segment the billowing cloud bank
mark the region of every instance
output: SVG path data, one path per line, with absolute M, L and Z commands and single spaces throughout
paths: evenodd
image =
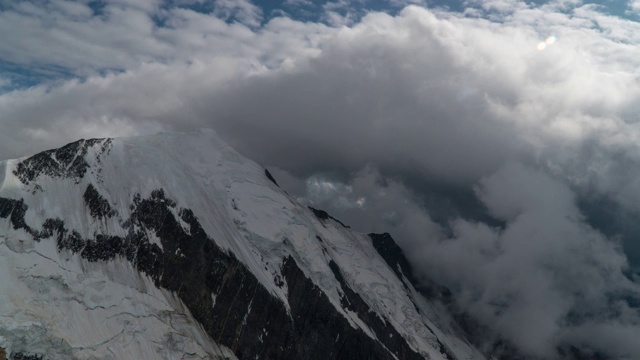
M 60 79 L 29 88 L 20 86 L 20 69 L 0 79 L 0 154 L 2 158 L 19 156 L 82 137 L 120 135 L 211 126 L 246 155 L 270 167 L 288 190 L 364 231 L 390 231 L 397 237 L 422 275 L 434 278 L 455 291 L 461 307 L 531 355 L 554 359 L 557 345 L 569 344 L 619 357 L 640 358 L 640 316 L 631 305 L 640 298 L 640 286 L 628 279 L 628 259 L 639 260 L 640 240 L 633 233 L 640 202 L 640 24 L 602 13 L 596 6 L 561 0 L 537 7 L 515 0 L 470 2 L 464 14 L 410 5 L 394 16 L 373 12 L 343 28 L 279 17 L 265 21 L 262 12 L 248 1 L 222 1 L 205 13 L 182 7 L 169 7 L 157 2 L 111 2 L 97 10 L 81 3 L 54 1 L 38 7 L 26 2 L 0 8 L 0 33 L 17 35 L 0 43 L 3 64 L 29 68 L 41 77 Z

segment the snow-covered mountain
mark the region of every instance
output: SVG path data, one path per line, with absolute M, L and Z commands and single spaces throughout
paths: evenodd
M 466 342 L 443 309 L 417 292 L 407 263 L 390 236 L 356 233 L 322 211 L 305 207 L 284 192 L 264 168 L 238 154 L 211 131 L 203 130 L 185 134 L 163 134 L 141 137 L 83 140 L 26 158 L 0 162 L 0 359 L 141 359 L 484 359 L 483 355 Z

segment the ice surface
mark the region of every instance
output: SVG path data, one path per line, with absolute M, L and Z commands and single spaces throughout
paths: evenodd
M 209 129 L 183 134 L 160 134 L 151 136 L 112 139 L 106 152 L 104 140 L 89 148 L 85 158 L 90 167 L 80 180 L 41 174 L 34 183 L 24 184 L 13 173 L 20 159 L 0 162 L 0 197 L 26 201 L 29 207 L 25 219 L 32 228 L 40 229 L 45 218 L 61 218 L 69 230 L 77 230 L 83 237 L 92 238 L 97 234 L 126 235 L 124 223 L 130 216 L 130 206 L 136 193 L 147 198 L 153 190 L 164 189 L 167 197 L 175 202 L 175 216 L 180 209 L 192 209 L 208 235 L 220 247 L 232 252 L 256 276 L 260 283 L 287 306 L 287 284 L 278 284 L 283 258 L 292 256 L 303 271 L 328 297 L 333 305 L 351 324 L 375 339 L 376 335 L 356 313 L 343 309 L 340 302 L 341 286 L 329 266 L 331 260 L 338 265 L 347 284 L 359 294 L 380 319 L 390 323 L 414 350 L 431 359 L 445 359 L 440 342 L 459 359 L 483 359 L 481 354 L 457 336 L 447 325 L 446 314 L 425 299 L 411 286 L 407 289 L 376 251 L 367 236 L 353 231 L 331 220 L 320 220 L 310 210 L 298 203 L 267 178 L 262 167 L 238 154 Z M 14 230 L 7 219 L 0 220 L 0 345 L 11 351 L 15 346 L 39 350 L 53 358 L 72 353 L 78 359 L 101 358 L 171 359 L 187 354 L 187 358 L 234 357 L 229 349 L 216 345 L 199 326 L 185 307 L 173 294 L 155 287 L 152 281 L 123 260 L 91 263 L 67 252 L 58 252 L 53 241 L 36 242 L 23 230 Z M 97 219 L 90 215 L 81 195 L 91 183 L 118 214 L 112 217 Z M 161 246 L 159 239 L 150 234 L 151 241 Z

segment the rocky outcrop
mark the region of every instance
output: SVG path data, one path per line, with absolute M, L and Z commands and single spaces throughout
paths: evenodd
M 313 213 L 317 218 L 323 221 L 332 220 L 344 227 L 346 228 L 350 228 L 350 227 L 346 225 L 339 220 L 330 215 L 325 211 L 324 210 L 316 209 L 310 206 L 307 207 L 313 212 Z
M 353 231 L 323 210 L 304 207 L 285 193 L 267 170 L 237 154 L 208 131 L 185 135 L 163 134 L 146 138 L 83 140 L 21 160 L 0 163 L 4 176 L 0 181 L 0 256 L 12 261 L 0 263 L 0 274 L 12 279 L 21 292 L 17 298 L 1 297 L 10 305 L 0 309 L 16 319 L 11 326 L 0 326 L 0 346 L 8 345 L 8 357 L 83 358 L 127 357 L 130 346 L 138 358 L 160 359 L 182 357 L 186 359 L 389 359 L 480 359 L 484 358 L 449 329 L 436 331 L 437 311 L 416 292 L 411 267 L 389 234 L 367 236 Z
M 402 250 L 388 233 L 379 234 L 371 233 L 369 236 L 375 249 L 377 250 L 380 255 L 403 283 L 405 282 L 404 278 L 408 279 L 413 285 L 418 283 L 415 278 L 411 267 Z
M 422 359 L 420 355 L 413 351 L 401 335 L 388 323 L 382 320 L 346 282 L 336 264 L 332 262 L 330 266 L 345 295 L 342 304 L 344 308 L 357 313 L 382 342 L 375 341 L 361 330 L 355 328 L 336 310 L 327 297 L 304 273 L 292 257 L 284 259 L 281 271 L 288 288 L 288 307 L 264 288 L 250 271 L 231 253 L 224 252 L 208 236 L 190 209 L 175 209 L 176 205 L 160 188 L 148 198 L 135 197 L 131 209 L 131 217 L 125 223 L 130 232 L 124 237 L 100 233 L 91 239 L 85 238 L 75 231 L 69 231 L 61 219 L 46 219 L 42 231 L 37 231 L 25 222 L 25 214 L 28 208 L 23 201 L 0 198 L 0 217 L 10 220 L 15 229 L 25 229 L 40 241 L 56 240 L 58 251 L 71 251 L 92 262 L 112 260 L 117 257 L 126 258 L 140 271 L 150 276 L 159 287 L 175 292 L 216 343 L 229 347 L 239 359 L 395 359 Z M 98 219 L 113 213 L 110 205 L 91 184 L 83 195 L 92 216 Z M 149 241 L 150 233 L 160 239 L 162 247 Z M 32 359 L 26 355 L 14 355 L 13 359 Z
M 98 160 L 101 154 L 108 153 L 112 139 L 90 139 L 76 141 L 58 149 L 50 150 L 39 153 L 19 163 L 14 173 L 20 180 L 23 184 L 28 185 L 39 176 L 44 174 L 53 177 L 61 177 L 74 179 L 78 183 L 90 167 L 85 158 L 88 152 L 88 149 L 100 144 Z

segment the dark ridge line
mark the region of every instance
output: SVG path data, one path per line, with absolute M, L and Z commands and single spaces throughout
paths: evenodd
M 90 167 L 85 158 L 89 148 L 103 141 L 97 161 L 100 162 L 99 155 L 110 151 L 110 147 L 112 143 L 112 139 L 106 138 L 96 138 L 86 140 L 82 139 L 68 144 L 60 148 L 48 150 L 38 153 L 21 161 L 17 166 L 13 173 L 24 185 L 28 185 L 43 173 L 52 177 L 62 177 L 73 178 L 77 185 Z
M 374 233 L 369 233 L 368 235 L 374 247 L 380 255 L 403 283 L 404 285 L 403 274 L 411 284 L 418 284 L 417 280 L 414 275 L 413 270 L 402 249 L 397 244 L 389 233 L 378 234 Z
M 406 341 L 390 323 L 385 320 L 381 320 L 375 312 L 371 312 L 369 306 L 360 295 L 351 289 L 343 275 L 338 265 L 330 259 L 329 266 L 335 277 L 338 281 L 343 292 L 340 300 L 342 308 L 355 312 L 361 320 L 371 328 L 379 340 L 389 349 L 396 349 L 394 355 L 401 359 L 422 359 L 422 356 L 410 348 Z
M 317 218 L 323 221 L 329 220 L 329 219 L 334 221 L 341 225 L 345 228 L 350 228 L 350 226 L 346 225 L 339 220 L 333 217 L 323 210 L 316 209 L 310 206 L 307 207 L 314 213 L 314 214 Z
M 264 169 L 266 177 L 277 186 L 280 187 L 276 180 L 275 179 L 269 171 L 266 168 Z
M 129 232 L 123 237 L 99 234 L 92 239 L 83 237 L 75 231 L 69 231 L 61 219 L 46 219 L 41 231 L 36 231 L 26 224 L 24 217 L 28 207 L 23 200 L 0 198 L 0 218 L 9 219 L 15 230 L 21 228 L 34 237 L 35 241 L 51 238 L 55 239 L 58 251 L 71 251 L 92 262 L 113 260 L 117 256 L 129 261 L 140 271 L 151 277 L 156 286 L 175 292 L 213 340 L 231 349 L 239 359 L 307 359 L 311 360 L 340 359 L 366 360 L 373 359 L 392 360 L 391 352 L 403 354 L 408 359 L 422 359 L 418 354 L 412 351 L 402 336 L 392 336 L 396 343 L 374 341 L 360 329 L 353 328 L 348 321 L 331 303 L 325 293 L 306 277 L 292 257 L 284 259 L 281 270 L 288 292 L 289 313 L 284 303 L 269 292 L 233 253 L 222 250 L 205 232 L 191 209 L 180 209 L 177 217 L 190 227 L 187 232 L 174 215 L 176 204 L 160 189 L 152 192 L 149 198 L 143 199 L 137 194 L 130 207 L 132 216 L 122 224 Z M 356 300 L 359 296 L 343 282 L 343 292 L 351 294 L 350 303 L 360 304 L 360 312 L 369 313 L 370 309 Z M 161 242 L 162 248 L 151 242 L 146 232 L 141 229 L 154 232 Z M 387 330 L 385 326 L 375 332 Z M 212 294 L 217 298 L 214 305 Z M 390 346 L 387 351 L 382 344 Z M 16 349 L 24 352 L 29 349 Z

